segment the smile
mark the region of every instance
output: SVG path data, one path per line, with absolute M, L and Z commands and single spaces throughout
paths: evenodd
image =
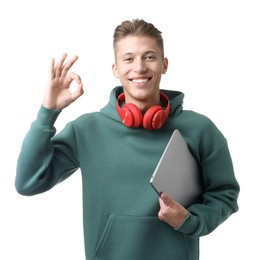
M 132 82 L 137 83 L 145 83 L 150 80 L 152 79 L 150 78 L 147 78 L 143 79 L 131 79 Z

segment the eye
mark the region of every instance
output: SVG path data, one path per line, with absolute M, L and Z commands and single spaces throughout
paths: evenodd
M 133 60 L 133 58 L 131 57 L 125 57 L 124 60 L 126 62 L 132 62 Z
M 150 61 L 155 60 L 155 56 L 153 55 L 147 55 L 146 54 L 145 59 Z

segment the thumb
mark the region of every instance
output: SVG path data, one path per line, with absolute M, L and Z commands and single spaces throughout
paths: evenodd
M 163 192 L 164 193 L 161 193 L 160 197 L 166 205 L 170 206 L 173 201 L 167 194 Z
M 78 85 L 77 89 L 73 92 L 72 91 L 71 96 L 72 102 L 74 101 L 84 94 L 83 86 L 82 84 L 78 84 Z

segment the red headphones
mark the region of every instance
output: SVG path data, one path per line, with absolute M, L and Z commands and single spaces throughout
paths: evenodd
M 161 102 L 166 104 L 166 108 L 164 109 L 159 105 L 153 106 L 149 108 L 143 116 L 139 108 L 135 105 L 131 103 L 125 103 L 123 107 L 121 107 L 121 104 L 125 102 L 125 94 L 121 93 L 118 97 L 116 104 L 116 108 L 119 115 L 122 121 L 125 126 L 130 127 L 136 128 L 142 125 L 145 129 L 150 130 L 155 130 L 161 128 L 165 122 L 170 112 L 170 104 L 169 99 L 164 93 L 160 92 L 160 96 Z

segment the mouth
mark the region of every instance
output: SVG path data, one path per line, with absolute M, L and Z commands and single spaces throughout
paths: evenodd
M 146 78 L 138 78 L 128 79 L 132 82 L 138 84 L 143 84 L 151 80 L 152 78 L 153 77 L 148 77 Z

